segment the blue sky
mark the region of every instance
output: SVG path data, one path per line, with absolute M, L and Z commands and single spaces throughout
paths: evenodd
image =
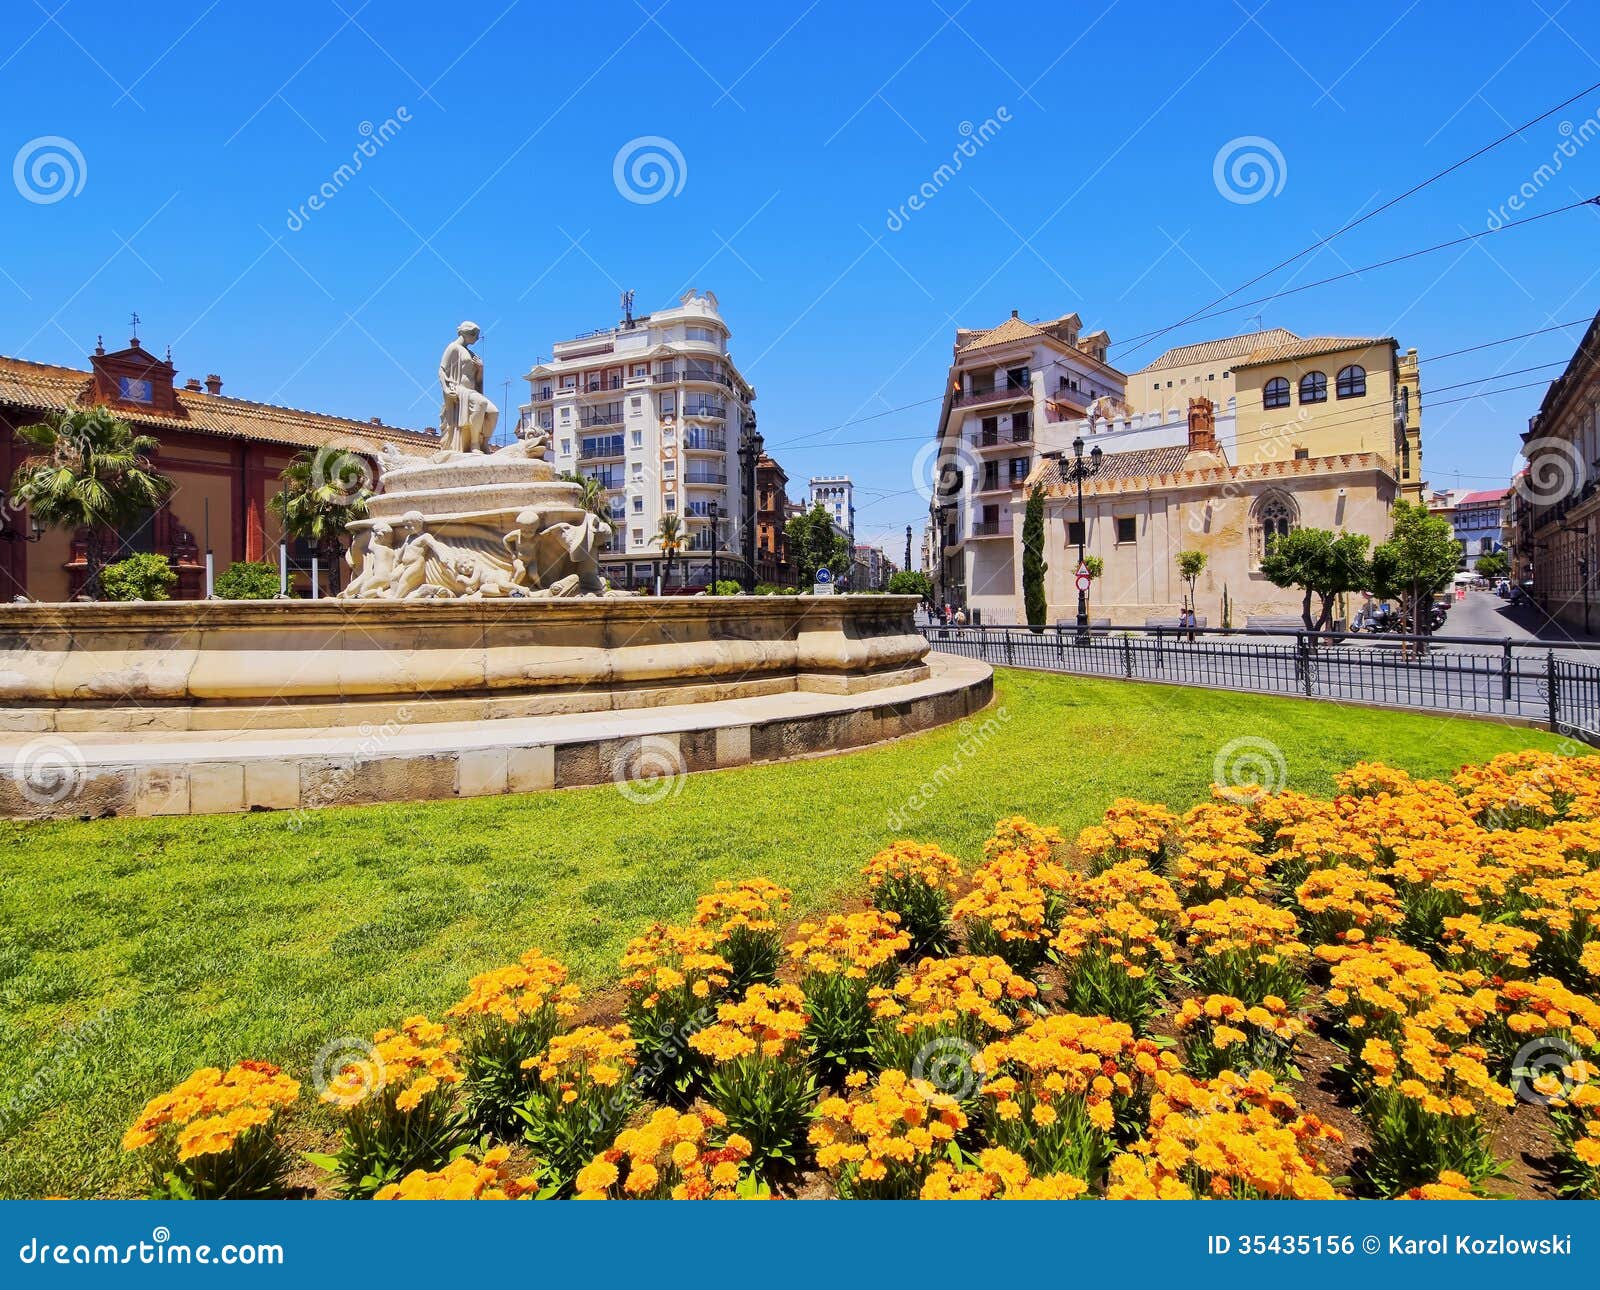
M 1600 43 L 1577 0 L 1308 4 L 1280 0 L 1151 5 L 1127 0 L 1023 9 L 946 0 L 741 4 L 592 0 L 583 4 L 184 0 L 134 7 L 91 0 L 9 0 L 0 50 L 0 149 L 16 182 L 0 188 L 0 353 L 81 366 L 98 333 L 120 346 L 136 309 L 149 347 L 171 346 L 182 378 L 220 372 L 230 394 L 413 426 L 434 423 L 436 356 L 464 316 L 481 323 L 491 391 L 520 376 L 553 340 L 616 321 L 618 288 L 634 288 L 640 312 L 672 302 L 688 286 L 714 290 L 734 331 L 733 355 L 756 385 L 762 433 L 793 478 L 845 471 L 858 481 L 858 534 L 901 550 L 904 524 L 926 517 L 910 463 L 933 427 L 954 328 L 1075 311 L 1113 336 L 1112 360 L 1132 370 L 1167 345 L 1250 329 L 1252 317 L 1304 333 L 1393 334 L 1423 352 L 1425 466 L 1433 484 L 1483 487 L 1506 478 L 1539 388 L 1444 404 L 1444 400 L 1555 377 L 1581 335 L 1579 326 L 1427 365 L 1429 356 L 1592 315 L 1600 304 L 1600 212 L 1583 208 L 1397 266 L 1185 327 L 1141 348 L 1126 340 L 1166 325 L 1600 78 Z M 1477 231 L 1526 183 L 1522 219 L 1600 193 L 1600 136 L 1598 91 L 1241 296 L 1241 300 Z M 613 178 L 618 151 L 646 136 L 669 141 L 681 186 L 656 201 L 628 200 Z M 1255 135 L 1282 158 L 1270 196 L 1228 201 L 1213 178 L 1220 149 Z M 988 136 L 922 210 L 891 218 L 964 141 Z M 297 213 L 366 139 L 372 154 L 320 209 Z M 26 164 L 55 147 L 75 173 L 62 197 Z M 1566 139 L 1573 154 L 1536 181 Z

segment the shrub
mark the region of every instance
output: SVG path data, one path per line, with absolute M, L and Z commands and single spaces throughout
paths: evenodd
M 899 956 L 910 948 L 910 937 L 900 929 L 897 915 L 869 910 L 849 915 L 831 915 L 820 923 L 801 923 L 798 938 L 787 949 L 797 969 L 809 1019 L 805 1035 L 816 1067 L 822 1079 L 835 1084 L 851 1071 L 863 1066 L 870 1050 L 871 988 L 892 984 Z
M 1162 1055 L 1152 1040 L 1136 1038 L 1128 1025 L 1105 1018 L 1062 1014 L 1041 1018 L 1015 1034 L 986 1046 L 978 1063 L 983 1075 L 984 1118 L 991 1142 L 1021 1156 L 1036 1175 L 1066 1174 L 1089 1180 L 1103 1169 L 1111 1154 L 1115 1125 L 1143 1111 L 1150 1079 L 1160 1068 L 1177 1066 L 1171 1055 Z
M 332 1155 L 308 1155 L 308 1159 L 338 1176 L 344 1196 L 369 1197 L 415 1170 L 440 1170 L 464 1149 L 470 1137 L 470 1125 L 454 1104 L 454 1085 L 463 1078 L 456 1061 L 461 1041 L 446 1035 L 444 1027 L 419 1015 L 403 1020 L 398 1030 L 386 1029 L 374 1033 L 371 1056 L 343 1067 L 320 1096 L 342 1116 L 344 1134 L 339 1150 Z
M 1022 1157 L 1004 1148 L 995 1147 L 980 1151 L 974 1159 L 963 1157 L 961 1163 L 941 1162 L 935 1166 L 920 1195 L 920 1199 L 967 1200 L 1007 1199 L 1012 1200 L 1076 1200 L 1088 1192 L 1085 1180 L 1063 1173 L 1035 1179 Z
M 687 1099 L 695 1085 L 701 1062 L 688 1042 L 693 1034 L 713 1021 L 716 1004 L 729 991 L 733 966 L 713 950 L 714 938 L 707 929 L 654 924 L 641 936 L 628 943 L 621 961 L 626 999 L 622 1013 L 636 1042 L 638 1061 L 636 1083 L 643 1093 L 659 1100 Z
M 890 1069 L 882 1073 L 863 1094 L 869 1076 L 860 1070 L 849 1075 L 850 1097 L 827 1097 L 818 1107 L 818 1116 L 809 1133 L 819 1167 L 833 1176 L 838 1194 L 845 1199 L 917 1199 L 937 1162 L 946 1158 L 956 1139 L 969 1122 L 956 1099 L 939 1091 L 926 1081 L 908 1078 L 902 1071 Z
M 1189 911 L 1189 942 L 1194 951 L 1193 977 L 1203 991 L 1233 996 L 1252 1004 L 1261 1003 L 1271 994 L 1296 1007 L 1305 992 L 1303 965 L 1308 949 L 1297 938 L 1298 926 L 1292 913 L 1247 897 L 1229 897 L 1195 907 Z
M 1184 1000 L 1175 1019 L 1175 1027 L 1182 1038 L 1185 1064 L 1190 1071 L 1204 1079 L 1216 1078 L 1225 1069 L 1247 1074 L 1258 1069 L 1286 1077 L 1292 1069 L 1296 1042 L 1306 1029 L 1304 1021 L 1290 1012 L 1284 1000 L 1268 995 L 1262 1004 L 1250 1005 L 1224 994 Z
M 723 1200 L 764 1194 L 764 1190 L 740 1168 L 750 1155 L 750 1143 L 737 1134 L 728 1134 L 722 1146 L 712 1146 L 708 1139 L 722 1129 L 726 1121 L 717 1111 L 705 1109 L 686 1114 L 664 1109 L 656 1111 L 645 1125 L 622 1131 L 609 1149 L 594 1158 L 577 1176 L 578 1199 L 654 1199 Z
M 743 586 L 737 580 L 727 579 L 719 579 L 707 588 L 707 594 L 717 596 L 731 596 L 743 594 Z
M 276 566 L 265 562 L 238 561 L 233 563 L 213 580 L 213 592 L 216 597 L 227 600 L 247 600 L 272 599 L 278 595 L 280 584 L 279 571 Z
M 177 576 L 166 557 L 152 553 L 138 553 L 105 567 L 100 573 L 100 588 L 103 596 L 110 601 L 166 601 L 169 597 L 169 591 L 177 583 Z
M 535 1176 L 514 1177 L 509 1168 L 509 1149 L 501 1145 L 486 1152 L 481 1163 L 461 1155 L 439 1170 L 414 1170 L 398 1182 L 386 1185 L 375 1194 L 375 1200 L 507 1200 L 543 1198 L 548 1194 Z
M 1108 808 L 1100 825 L 1089 826 L 1079 832 L 1076 843 L 1080 860 L 1091 874 L 1097 874 L 1114 865 L 1132 861 L 1154 866 L 1160 859 L 1176 820 L 1172 812 L 1159 804 L 1150 804 L 1127 798 L 1117 798 Z
M 910 953 L 918 956 L 946 952 L 951 942 L 950 923 L 953 893 L 962 875 L 958 860 L 937 847 L 899 840 L 873 857 L 863 869 L 875 908 L 895 915 L 911 941 Z
M 1164 1000 L 1162 969 L 1176 958 L 1173 943 L 1162 935 L 1159 924 L 1129 903 L 1121 902 L 1107 907 L 1065 917 L 1051 944 L 1051 955 L 1061 966 L 1065 983 L 1065 1005 L 1075 1013 L 1108 1016 L 1142 1033 Z
M 782 955 L 779 917 L 788 909 L 791 892 L 764 879 L 751 879 L 740 882 L 718 881 L 712 892 L 700 898 L 695 905 L 695 922 L 712 935 L 715 950 L 731 964 L 732 988 L 736 993 L 755 983 L 774 982 Z
M 635 1045 L 625 1024 L 605 1029 L 587 1025 L 553 1037 L 547 1051 L 529 1063 L 537 1072 L 539 1081 L 517 1112 L 525 1124 L 524 1137 L 544 1169 L 549 1185 L 560 1193 L 569 1190 L 582 1167 L 615 1138 L 632 1113 L 636 1100 L 631 1083 Z
M 123 1150 L 142 1153 L 152 1178 L 151 1197 L 161 1199 L 268 1199 L 288 1196 L 290 1157 L 275 1135 L 279 1113 L 296 1102 L 300 1085 L 269 1064 L 245 1060 L 224 1073 L 216 1068 L 201 1068 L 171 1090 L 148 1102 L 122 1140 Z
M 691 1037 L 690 1044 L 714 1063 L 707 1084 L 708 1101 L 725 1117 L 726 1142 L 735 1134 L 749 1143 L 749 1166 L 764 1179 L 781 1163 L 796 1167 L 818 1090 L 808 1066 L 803 1038 L 808 1020 L 804 997 L 796 987 L 754 984 L 740 1002 L 719 1005 L 717 1022 Z
M 575 1014 L 579 989 L 567 982 L 567 968 L 535 950 L 524 954 L 518 964 L 472 977 L 467 995 L 446 1011 L 448 1017 L 459 1020 L 466 1034 L 462 1052 L 469 1111 L 480 1129 L 498 1137 L 506 1137 L 518 1123 L 515 1109 L 529 1094 L 538 1077 L 526 1064 L 545 1050 L 562 1020 Z

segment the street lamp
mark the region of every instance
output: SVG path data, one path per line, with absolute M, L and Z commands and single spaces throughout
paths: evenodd
M 717 571 L 717 548 L 719 544 L 718 532 L 719 514 L 719 505 L 714 499 L 709 505 L 711 552 L 711 593 L 716 595 Z
M 37 543 L 41 541 L 45 531 L 44 525 L 35 517 L 30 515 L 26 534 L 20 532 L 5 521 L 14 507 L 5 488 L 0 488 L 0 518 L 0 536 L 0 540 L 11 542 L 22 541 L 30 543 Z
M 758 431 L 755 415 L 752 411 L 747 414 L 742 426 L 738 453 L 743 483 L 745 526 L 742 536 L 741 549 L 745 566 L 742 582 L 747 593 L 753 594 L 756 580 L 757 548 L 757 470 L 760 459 L 764 453 L 764 440 Z
M 911 570 L 912 534 L 913 532 L 912 525 L 908 524 L 905 531 L 906 535 L 905 557 L 904 568 L 908 574 Z
M 1085 549 L 1086 529 L 1083 502 L 1083 481 L 1097 474 L 1102 467 L 1104 453 L 1098 445 L 1093 448 L 1086 463 L 1083 452 L 1084 439 L 1080 435 L 1073 440 L 1073 458 L 1071 462 L 1060 460 L 1060 468 L 1065 478 L 1073 482 L 1076 488 L 1078 537 L 1078 568 L 1082 569 L 1085 562 Z M 1080 583 L 1078 590 L 1077 619 L 1078 636 L 1081 642 L 1087 635 L 1089 626 L 1086 591 Z

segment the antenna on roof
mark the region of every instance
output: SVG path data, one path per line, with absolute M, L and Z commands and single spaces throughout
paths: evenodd
M 1247 321 L 1252 325 L 1251 329 L 1255 331 L 1260 331 L 1264 330 L 1264 320 L 1262 315 L 1257 314 L 1250 317 Z
M 621 307 L 624 313 L 624 329 L 630 329 L 634 326 L 633 311 L 635 292 L 631 288 L 621 291 L 620 300 Z

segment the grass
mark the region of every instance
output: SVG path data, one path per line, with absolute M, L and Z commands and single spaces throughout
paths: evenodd
M 1114 796 L 1132 795 L 1182 808 L 1206 794 L 1220 749 L 1239 737 L 1269 741 L 1281 751 L 1289 787 L 1327 793 L 1336 770 L 1367 757 L 1436 776 L 1517 746 L 1560 746 L 1552 735 L 1498 724 L 1220 692 L 1000 671 L 994 708 L 965 724 L 846 756 L 688 777 L 677 794 L 653 805 L 633 805 L 610 786 L 529 796 L 326 810 L 302 820 L 279 814 L 0 825 L 0 1141 L 0 1196 L 126 1194 L 137 1187 L 119 1151 L 120 1133 L 143 1102 L 197 1067 L 253 1057 L 282 1063 L 303 1080 L 321 1046 L 424 1010 L 435 1017 L 462 992 L 468 977 L 537 946 L 565 960 L 585 985 L 605 985 L 624 943 L 652 919 L 681 918 L 714 879 L 763 875 L 794 888 L 796 913 L 822 908 L 854 889 L 860 864 L 894 836 L 915 836 L 972 858 L 998 817 L 1018 812 L 1071 833 L 1096 819 Z M 906 806 L 921 785 L 923 806 Z

